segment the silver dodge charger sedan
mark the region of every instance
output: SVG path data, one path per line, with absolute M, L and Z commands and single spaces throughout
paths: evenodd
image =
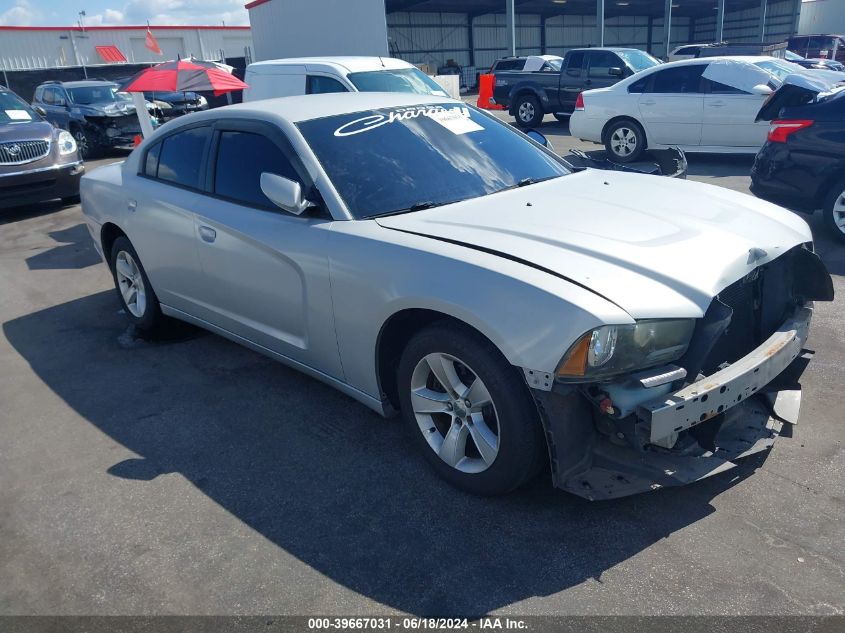
M 112 273 L 126 316 L 141 330 L 164 328 L 174 318 L 196 324 L 285 363 L 331 385 L 385 416 L 399 412 L 432 467 L 451 484 L 478 494 L 500 494 L 518 488 L 547 465 L 556 486 L 589 499 L 611 498 L 694 481 L 732 467 L 735 459 L 768 448 L 783 426 L 796 423 L 801 395 L 797 380 L 809 354 L 804 348 L 814 301 L 833 299 L 832 280 L 813 250 L 811 231 L 800 217 L 763 201 L 717 187 L 647 175 L 574 168 L 534 139 L 459 101 L 420 95 L 352 93 L 303 96 L 253 102 L 185 116 L 160 127 L 122 163 L 102 167 L 83 177 L 81 195 L 89 231 Z

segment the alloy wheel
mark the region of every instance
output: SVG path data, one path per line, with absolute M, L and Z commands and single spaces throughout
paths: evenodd
M 88 140 L 84 132 L 84 131 L 78 129 L 73 135 L 76 141 L 80 156 L 84 158 L 88 157 L 89 151 L 89 147 Z
M 498 416 L 491 395 L 481 378 L 459 358 L 443 353 L 433 353 L 425 356 L 417 363 L 411 378 L 411 405 L 420 430 L 432 450 L 446 463 L 457 470 L 467 473 L 479 473 L 490 467 L 496 458 L 500 445 Z
M 845 190 L 842 190 L 836 198 L 833 205 L 832 210 L 833 221 L 837 228 L 845 235 Z
M 132 255 L 125 251 L 119 251 L 115 261 L 115 271 L 119 289 L 127 309 L 135 318 L 143 318 L 147 304 L 146 297 L 146 292 L 142 274 Z
M 529 102 L 524 102 L 520 104 L 518 109 L 518 113 L 520 120 L 526 123 L 532 121 L 535 115 L 535 110 L 533 104 Z
M 611 135 L 610 143 L 613 153 L 621 157 L 626 157 L 630 155 L 636 150 L 638 142 L 635 131 L 627 127 L 618 127 Z

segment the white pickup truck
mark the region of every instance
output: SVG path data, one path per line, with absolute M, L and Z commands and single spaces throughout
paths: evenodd
M 402 60 L 388 57 L 373 57 L 337 56 L 333 57 L 310 57 L 267 60 L 250 64 L 246 69 L 245 80 L 249 87 L 243 90 L 243 102 L 271 98 L 312 94 L 343 92 L 406 92 L 426 95 L 447 96 L 446 91 L 433 79 L 414 66 Z

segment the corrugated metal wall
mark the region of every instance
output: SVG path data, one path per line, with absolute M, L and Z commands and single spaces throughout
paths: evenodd
M 770 43 L 776 43 L 784 41 L 794 33 L 797 26 L 796 18 L 798 9 L 801 4 L 801 0 L 784 0 L 776 1 L 770 0 L 766 12 L 765 42 Z M 759 27 L 760 7 L 734 12 L 726 12 L 723 29 L 723 41 L 735 43 L 754 43 L 760 41 L 760 32 Z M 713 42 L 716 38 L 716 16 L 710 17 L 696 21 L 693 42 Z M 841 2 L 845 0 L 836 0 Z
M 177 54 L 183 57 L 192 54 L 199 58 L 218 59 L 221 49 L 226 57 L 244 57 L 244 47 L 252 46 L 252 38 L 249 29 L 205 29 L 197 28 L 175 29 L 157 29 L 153 26 L 151 30 L 157 39 L 164 54 L 160 57 L 144 47 L 146 29 L 99 29 L 82 32 L 78 30 L 24 30 L 0 29 L 0 68 L 15 70 L 64 67 L 81 65 L 91 66 L 105 63 L 95 50 L 95 46 L 106 45 L 116 46 L 131 63 L 159 62 L 174 58 Z
M 798 34 L 845 34 L 845 2 L 841 0 L 813 0 L 815 1 L 802 3 L 798 30 Z

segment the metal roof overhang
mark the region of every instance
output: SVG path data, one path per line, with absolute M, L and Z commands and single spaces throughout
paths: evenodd
M 386 12 L 426 12 L 467 13 L 473 15 L 480 15 L 494 13 L 504 14 L 506 10 L 506 0 L 386 0 Z M 567 0 L 563 2 L 551 0 L 515 0 L 515 11 L 519 14 L 537 14 L 547 17 L 558 15 L 595 15 L 597 11 L 597 0 Z M 605 0 L 605 17 L 626 16 L 640 16 L 663 17 L 666 6 L 666 0 Z M 718 0 L 672 0 L 672 16 L 702 18 L 716 15 Z M 729 0 L 726 9 L 732 12 L 759 7 L 762 0 Z

